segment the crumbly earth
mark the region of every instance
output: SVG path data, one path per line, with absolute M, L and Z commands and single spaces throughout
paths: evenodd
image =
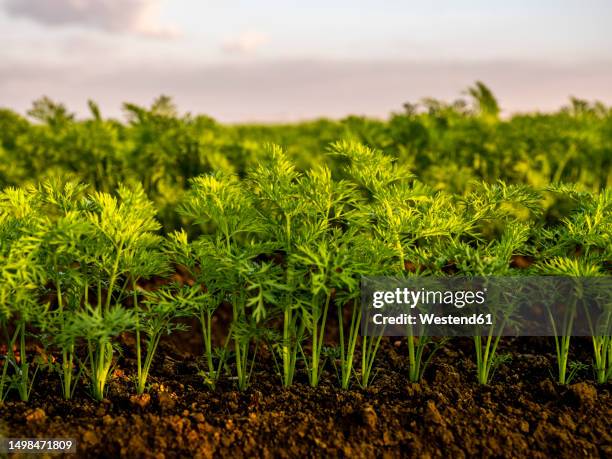
M 237 391 L 226 377 L 215 390 L 208 389 L 197 372 L 204 362 L 172 343 L 166 343 L 160 351 L 153 371 L 149 393 L 139 397 L 134 395 L 132 372 L 133 359 L 127 351 L 110 385 L 108 400 L 98 403 L 89 398 L 85 387 L 80 388 L 71 402 L 61 398 L 56 374 L 39 374 L 32 400 L 27 404 L 10 399 L 0 407 L 0 434 L 12 437 L 74 437 L 78 443 L 78 457 L 170 458 L 175 457 L 471 457 L 530 457 L 541 458 L 612 457 L 612 385 L 594 385 L 589 370 L 584 370 L 569 387 L 557 385 L 551 375 L 553 365 L 552 338 L 503 340 L 501 352 L 510 354 L 513 359 L 498 370 L 489 386 L 476 384 L 472 342 L 468 339 L 454 339 L 437 353 L 420 384 L 410 383 L 407 378 L 405 341 L 385 341 L 379 355 L 378 370 L 373 385 L 366 389 L 355 386 L 346 392 L 338 387 L 333 365 L 329 361 L 320 388 L 309 388 L 304 371 L 298 372 L 295 385 L 288 389 L 282 388 L 270 357 L 264 349 L 253 373 L 251 386 L 244 392 Z M 574 339 L 575 357 L 589 362 L 589 339 Z M 192 347 L 185 339 L 182 345 Z

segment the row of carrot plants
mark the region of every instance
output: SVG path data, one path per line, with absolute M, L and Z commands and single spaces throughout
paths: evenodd
M 562 184 L 537 191 L 528 186 L 476 183 L 463 196 L 437 191 L 421 183 L 391 157 L 357 143 L 341 142 L 332 145 L 329 154 L 343 166 L 336 177 L 325 166 L 299 172 L 280 148 L 271 145 L 265 158 L 242 178 L 220 172 L 196 177 L 178 210 L 186 228 L 163 236 L 153 206 L 140 186 L 120 186 L 115 193 L 96 192 L 74 182 L 5 189 L 0 195 L 0 331 L 4 342 L 1 348 L 0 401 L 14 391 L 24 402 L 30 398 L 40 368 L 57 373 L 65 399 L 71 398 L 80 382 L 87 381 L 91 395 L 99 401 L 107 395 L 108 383 L 121 357 L 120 334 L 134 333 L 136 362 L 135 391 L 140 395 L 147 390 L 150 372 L 162 337 L 185 327 L 183 318 L 196 317 L 201 327 L 205 366 L 201 372 L 205 385 L 212 387 L 229 371 L 241 391 L 249 385 L 260 346 L 266 346 L 272 354 L 280 385 L 292 386 L 297 369 L 304 369 L 313 388 L 319 385 L 326 362 L 331 362 L 342 388 L 371 385 L 376 371 L 376 356 L 383 338 L 361 336 L 360 277 L 376 275 L 515 275 L 546 274 L 580 276 L 607 276 L 612 248 L 612 193 L 608 189 L 596 194 Z M 499 338 L 492 335 L 474 337 L 478 383 L 487 384 L 503 358 L 498 351 Z M 422 336 L 408 338 L 408 377 L 417 382 L 442 341 Z M 603 384 L 612 377 L 612 337 L 592 336 L 595 380 Z M 569 383 L 579 368 L 569 361 L 570 335 L 555 336 L 558 382 Z M 226 338 L 220 345 L 213 340 L 216 310 L 224 304 L 232 308 L 232 321 L 224 327 Z M 339 324 L 338 346 L 330 347 L 326 341 L 326 326 L 334 314 Z M 28 354 L 32 341 L 42 345 L 48 358 L 44 362 Z M 519 256 L 533 261 L 518 270 L 513 260 Z M 171 279 L 178 268 L 184 275 L 181 282 Z
M 318 164 L 326 164 L 334 174 L 341 170 L 335 158 L 325 155 L 326 146 L 335 139 L 354 139 L 386 152 L 417 171 L 422 182 L 451 193 L 463 193 L 473 180 L 528 184 L 538 188 L 559 181 L 576 183 L 593 192 L 612 185 L 612 107 L 571 97 L 567 105 L 552 113 L 524 113 L 504 116 L 493 92 L 480 81 L 449 102 L 431 98 L 404 104 L 384 120 L 352 115 L 340 120 L 322 119 L 289 124 L 256 124 L 224 125 L 205 115 L 182 113 L 170 97 L 160 96 L 148 107 L 127 103 L 122 105 L 123 116 L 118 119 L 106 116 L 95 102 L 89 101 L 89 113 L 78 115 L 62 104 L 44 97 L 34 101 L 26 117 L 0 106 L 0 188 L 39 182 L 52 176 L 67 177 L 89 184 L 98 191 L 113 192 L 119 183 L 141 182 L 147 195 L 156 205 L 158 219 L 166 230 L 179 229 L 181 224 L 174 207 L 188 188 L 190 178 L 218 170 L 242 175 L 266 156 L 264 144 L 269 142 L 285 145 L 289 156 L 301 171 Z

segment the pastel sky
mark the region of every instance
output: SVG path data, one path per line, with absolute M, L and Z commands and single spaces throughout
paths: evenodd
M 85 115 L 87 99 L 94 98 L 108 116 L 121 116 L 121 103 L 127 101 L 147 105 L 161 92 L 173 97 L 181 110 L 208 114 L 223 121 L 284 121 L 322 116 L 339 117 L 352 113 L 382 117 L 406 103 L 430 96 L 451 101 L 476 80 L 484 81 L 495 91 L 505 112 L 555 109 L 566 103 L 570 95 L 612 103 L 612 0 L 456 1 L 363 0 L 255 1 L 225 0 L 0 0 L 0 105 L 23 112 L 42 94 L 67 104 L 71 110 Z

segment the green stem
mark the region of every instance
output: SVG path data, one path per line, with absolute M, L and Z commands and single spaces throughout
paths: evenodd
M 348 389 L 350 385 L 350 381 L 353 371 L 354 357 L 358 335 L 358 328 L 361 318 L 361 309 L 357 307 L 354 301 L 353 305 L 347 345 L 346 350 L 344 345 L 343 316 L 343 310 L 340 304 L 338 306 L 338 316 L 340 336 L 341 356 L 341 387 L 344 389 Z M 362 348 L 362 374 L 365 367 L 364 360 L 366 356 L 365 348 Z M 365 344 L 368 338 L 364 336 L 363 343 Z
M 146 384 L 154 356 L 158 347 L 161 338 L 161 334 L 157 333 L 154 337 L 151 337 L 151 341 L 147 349 L 147 354 L 145 360 L 144 367 L 139 378 L 138 395 L 142 395 L 144 392 Z
M 200 312 L 200 322 L 202 331 L 204 347 L 205 357 L 207 361 L 208 371 L 208 379 L 210 384 L 215 385 L 217 378 L 216 371 L 213 360 L 212 337 L 212 313 L 208 310 L 201 309 Z
M 117 253 L 113 267 L 110 277 L 109 285 L 107 293 L 106 309 L 109 310 L 110 306 L 112 300 L 113 292 L 117 279 L 117 275 L 122 252 L 123 250 L 123 242 L 121 241 L 117 249 Z
M 317 313 L 313 318 L 312 356 L 312 364 L 310 382 L 312 387 L 317 387 L 319 383 L 321 370 L 320 365 L 322 347 L 323 347 L 325 327 L 331 296 L 331 292 L 327 292 L 322 317 L 315 317 L 319 315 Z M 318 300 L 315 295 L 312 305 L 312 311 L 317 308 L 316 303 Z
M 71 340 L 70 344 L 62 346 L 62 388 L 64 399 L 69 400 L 73 392 L 72 387 L 74 343 Z M 58 278 L 56 287 L 57 293 L 58 309 L 58 313 L 60 316 L 61 328 L 61 332 L 64 332 L 65 328 L 65 319 L 63 297 L 63 293 L 61 287 L 61 283 Z
M 248 352 L 248 343 L 241 343 L 240 339 L 236 336 L 234 330 L 234 343 L 236 367 L 238 382 L 238 387 L 241 391 L 247 388 L 248 382 L 247 378 L 248 374 L 246 366 L 246 359 Z M 233 312 L 234 321 L 238 321 L 243 319 L 242 314 L 238 310 L 238 306 L 234 301 Z
M 25 322 L 21 321 L 20 326 L 19 324 L 20 330 L 19 336 L 20 338 L 20 370 L 21 372 L 19 382 L 19 391 L 20 397 L 22 401 L 28 401 L 29 391 L 29 386 L 28 382 L 29 378 L 29 370 L 27 360 L 25 340 L 25 328 L 26 330 Z
M 63 386 L 64 396 L 66 400 L 70 399 L 72 397 L 73 387 L 72 376 L 73 378 L 74 351 L 74 343 L 71 343 L 68 347 L 68 349 L 62 352 L 63 364 L 64 382 Z
M 414 339 L 413 333 L 412 326 L 409 326 L 408 329 L 408 342 L 407 340 L 409 355 L 409 380 L 412 382 L 417 382 L 419 378 L 418 375 L 419 369 L 416 361 L 416 357 Z
M 380 336 L 372 337 L 364 348 L 365 348 L 364 352 L 366 356 L 365 363 L 365 367 L 362 371 L 362 387 L 368 387 L 371 382 L 371 376 L 374 365 L 375 359 L 382 340 L 382 333 Z
M 139 320 L 137 319 L 136 326 L 136 343 L 137 365 L 137 392 L 140 396 L 144 391 L 144 386 L 142 365 L 141 344 L 140 327 Z
M 97 401 L 101 401 L 104 397 L 104 392 L 112 363 L 113 353 L 112 344 L 102 338 L 94 345 L 90 342 L 88 343 L 89 353 L 91 364 L 91 372 L 92 394 Z
M 136 327 L 135 334 L 137 361 L 137 392 L 139 396 L 143 394 L 146 381 L 146 374 L 143 379 L 142 358 L 141 342 L 140 327 L 140 312 L 138 309 L 138 297 L 136 289 L 136 284 L 134 280 L 132 285 L 133 297 L 133 303 L 134 309 L 136 313 Z
M 4 402 L 5 389 L 7 373 L 9 364 L 8 359 L 8 355 L 4 358 L 2 362 L 2 373 L 0 377 L 0 403 Z M 7 354 L 8 354 L 8 348 L 10 345 L 10 340 L 8 334 L 7 327 L 4 321 L 2 321 L 2 329 L 6 338 L 7 350 Z
M 292 330 L 294 330 L 293 316 L 291 307 L 286 305 L 284 310 L 283 329 L 282 357 L 283 363 L 283 386 L 288 387 L 292 384 L 295 370 L 296 352 L 294 340 L 296 336 L 293 336 Z

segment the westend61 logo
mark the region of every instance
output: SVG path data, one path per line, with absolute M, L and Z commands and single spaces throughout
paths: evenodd
M 419 290 L 413 290 L 406 287 L 402 288 L 397 287 L 394 291 L 374 291 L 372 294 L 372 306 L 377 309 L 387 305 L 398 305 L 402 304 L 413 309 L 420 305 L 428 305 L 439 304 L 452 305 L 457 308 L 462 308 L 467 305 L 477 304 L 480 305 L 485 304 L 487 288 L 475 291 L 468 290 L 452 291 L 434 291 L 423 288 Z
M 573 336 L 608 336 L 612 331 L 612 280 L 608 277 L 519 276 L 511 277 L 411 277 L 404 278 L 386 277 L 363 277 L 361 283 L 361 304 L 362 312 L 361 331 L 364 336 L 483 336 L 555 336 L 560 329 Z

